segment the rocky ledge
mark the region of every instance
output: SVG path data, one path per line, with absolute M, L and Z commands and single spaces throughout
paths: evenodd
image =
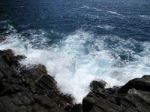
M 57 84 L 53 77 L 47 74 L 46 68 L 42 65 L 36 65 L 32 67 L 28 68 L 19 64 L 19 60 L 26 58 L 25 56 L 15 55 L 12 50 L 5 50 L 0 52 L 0 112 L 150 112 L 150 76 L 144 76 L 141 78 L 134 79 L 130 81 L 122 87 L 105 88 L 106 83 L 103 81 L 93 81 L 90 85 L 91 90 L 89 94 L 84 98 L 82 104 L 74 104 L 71 95 L 64 94 L 59 91 Z

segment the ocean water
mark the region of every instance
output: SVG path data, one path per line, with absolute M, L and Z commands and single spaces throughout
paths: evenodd
M 81 102 L 83 98 L 89 91 L 89 85 L 92 80 L 103 80 L 107 82 L 107 87 L 112 87 L 117 85 L 121 86 L 133 78 L 145 75 L 150 75 L 150 0 L 129 0 L 131 1 L 123 0 L 56 0 L 58 1 L 50 0 L 1 0 L 0 3 L 0 37 L 4 36 L 7 39 L 0 44 L 0 49 L 13 49 L 16 54 L 27 55 L 26 59 L 19 63 L 29 66 L 36 64 L 42 64 L 46 66 L 48 73 L 55 78 L 62 92 L 71 94 L 75 98 L 75 102 Z

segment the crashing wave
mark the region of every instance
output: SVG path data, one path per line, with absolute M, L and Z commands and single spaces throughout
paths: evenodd
M 26 59 L 20 63 L 27 65 L 32 64 L 42 64 L 46 66 L 48 71 L 50 75 L 53 75 L 58 83 L 58 85 L 64 93 L 68 93 L 72 94 L 75 98 L 77 102 L 81 102 L 83 98 L 89 91 L 88 86 L 92 80 L 104 80 L 108 82 L 107 87 L 118 85 L 122 85 L 131 79 L 136 77 L 140 77 L 146 74 L 150 74 L 150 53 L 149 55 L 150 49 L 150 43 L 148 42 L 141 43 L 133 39 L 128 39 L 126 40 L 116 36 L 112 35 L 96 36 L 92 33 L 87 32 L 81 29 L 78 30 L 68 35 L 63 37 L 63 39 L 58 42 L 54 43 L 50 45 L 48 43 L 49 39 L 46 32 L 42 30 L 30 30 L 19 33 L 11 26 L 9 26 L 9 30 L 7 32 L 6 38 L 7 38 L 4 42 L 0 43 L 0 49 L 10 49 L 10 48 L 14 50 L 16 54 L 22 54 L 27 56 L 27 59 Z M 138 52 L 134 49 L 138 49 L 139 45 L 143 50 Z

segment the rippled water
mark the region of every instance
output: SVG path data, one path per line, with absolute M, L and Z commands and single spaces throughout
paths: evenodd
M 0 35 L 4 36 L 8 39 L 0 44 L 0 49 L 6 49 L 11 48 L 18 54 L 24 54 L 28 58 L 20 63 L 28 65 L 31 64 L 45 64 L 50 75 L 54 76 L 60 88 L 63 92 L 72 94 L 75 98 L 76 102 L 80 102 L 84 96 L 88 93 L 89 89 L 88 86 L 92 80 L 104 80 L 108 83 L 107 87 L 118 85 L 122 85 L 132 78 L 136 77 L 140 77 L 147 74 L 150 74 L 150 9 L 150 1 L 146 0 L 134 0 L 130 1 L 122 0 L 75 0 L 77 1 L 69 0 L 59 0 L 55 1 L 49 0 L 25 0 L 27 1 L 19 0 L 14 0 L 10 1 L 6 0 L 0 0 Z

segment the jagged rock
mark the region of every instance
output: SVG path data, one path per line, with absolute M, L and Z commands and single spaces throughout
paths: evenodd
M 5 60 L 6 63 L 10 66 L 14 65 L 15 66 L 20 66 L 19 62 L 17 61 L 27 58 L 25 56 L 19 55 L 15 56 L 14 52 L 10 49 L 7 49 L 9 50 L 0 51 L 0 57 Z
M 144 75 L 142 78 L 148 81 L 150 81 L 150 76 L 148 75 Z
M 87 96 L 83 100 L 82 104 L 74 104 L 72 96 L 67 94 L 64 94 L 60 92 L 56 82 L 52 76 L 48 75 L 45 66 L 41 65 L 37 65 L 30 67 L 20 66 L 19 60 L 26 58 L 20 55 L 16 56 L 12 50 L 5 50 L 0 52 L 0 112 L 150 112 L 150 76 L 146 75 L 141 78 L 137 78 L 130 81 L 122 87 L 105 88 L 106 82 L 102 81 L 95 81 L 91 82 L 90 87 L 91 90 Z
M 83 112 L 82 109 L 83 111 L 82 107 L 82 104 L 77 104 L 73 106 L 71 111 L 69 112 Z
M 102 81 L 92 81 L 90 85 L 90 87 L 91 91 L 96 92 L 102 91 L 105 87 L 106 86 L 106 82 Z
M 64 112 L 66 104 L 73 105 L 72 97 L 69 95 L 65 95 L 59 91 L 58 87 L 57 89 L 57 84 L 53 77 L 49 76 L 47 73 L 46 68 L 42 65 L 37 65 L 30 68 L 20 66 L 20 65 L 18 61 L 25 58 L 25 57 L 20 55 L 16 56 L 12 50 L 3 50 L 5 51 L 0 51 L 0 112 Z M 18 68 L 20 71 L 15 70 Z
M 94 106 L 96 101 L 95 100 L 95 99 L 89 96 L 83 99 L 83 112 L 90 112 L 90 111 L 93 107 Z
M 125 85 L 124 86 L 120 88 L 119 92 L 121 93 L 125 93 L 130 89 L 134 88 L 138 90 L 149 91 L 150 93 L 150 80 L 146 80 L 144 79 L 149 79 L 147 75 L 147 78 L 137 78 L 130 81 Z M 146 77 L 145 75 L 144 77 Z
M 150 76 L 146 75 L 148 76 L 144 76 L 141 78 L 137 78 L 130 81 L 128 83 L 121 87 L 110 88 L 101 90 L 102 91 L 98 91 L 97 92 L 97 87 L 99 87 L 99 83 L 94 83 L 94 87 L 96 87 L 96 88 L 93 88 L 91 92 L 83 99 L 83 112 L 150 112 Z

